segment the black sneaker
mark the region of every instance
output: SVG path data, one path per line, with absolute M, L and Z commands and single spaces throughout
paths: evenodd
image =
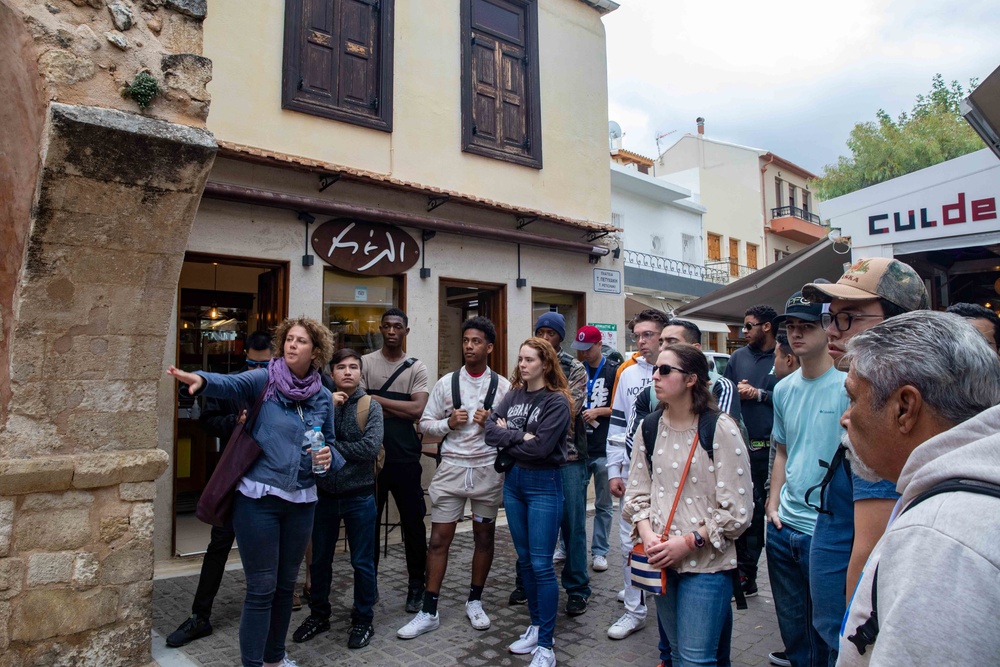
M 423 606 L 423 600 L 424 588 L 421 584 L 420 588 L 414 587 L 409 588 L 406 600 L 405 611 L 409 613 L 417 613 L 421 611 Z
M 352 625 L 347 645 L 349 649 L 355 649 L 362 648 L 369 645 L 371 639 L 374 633 L 372 624 L 357 624 Z
M 166 646 L 175 648 L 182 647 L 194 640 L 208 636 L 212 634 L 213 629 L 209 620 L 200 618 L 193 614 L 176 630 L 167 637 L 166 642 Z
M 515 588 L 509 596 L 508 605 L 523 605 L 527 603 L 527 597 L 525 592 L 523 588 Z
M 584 614 L 587 610 L 588 604 L 588 600 L 586 597 L 579 595 L 570 595 L 566 605 L 565 611 L 568 616 L 578 616 Z
M 330 624 L 329 618 L 321 618 L 310 614 L 293 634 L 293 641 L 300 643 L 310 640 L 318 634 L 330 630 Z
M 758 596 L 758 587 L 755 580 L 752 580 L 742 575 L 740 579 L 744 597 L 747 598 Z

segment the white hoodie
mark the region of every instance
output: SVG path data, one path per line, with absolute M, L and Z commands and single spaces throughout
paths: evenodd
M 618 380 L 615 389 L 610 421 L 606 463 L 611 479 L 623 477 L 623 472 L 627 470 L 632 453 L 626 450 L 625 443 L 626 431 L 634 402 L 641 391 L 652 383 L 653 366 L 641 356 L 637 356 L 634 364 L 623 370 Z
M 869 666 L 961 665 L 975 666 L 1000 665 L 1000 499 L 980 494 L 952 492 L 933 496 L 896 518 L 874 549 L 855 592 L 841 635 L 838 667 Z M 915 497 L 947 479 L 964 478 L 1000 484 L 1000 406 L 996 406 L 922 444 L 912 452 L 901 473 L 896 489 L 903 495 L 897 507 L 906 507 Z M 877 606 L 880 634 L 863 656 L 847 638 L 870 616 L 872 577 L 878 563 Z

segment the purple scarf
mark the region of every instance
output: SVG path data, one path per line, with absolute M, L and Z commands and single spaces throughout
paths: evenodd
M 268 366 L 268 379 L 265 389 L 264 400 L 270 400 L 276 393 L 280 393 L 287 398 L 294 401 L 302 401 L 312 396 L 318 392 L 322 385 L 319 372 L 312 366 L 306 376 L 300 379 L 291 372 L 282 356 L 271 360 Z

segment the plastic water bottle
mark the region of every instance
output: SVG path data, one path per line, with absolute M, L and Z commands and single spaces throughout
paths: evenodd
M 305 444 L 310 449 L 313 459 L 313 473 L 321 475 L 327 472 L 326 466 L 316 463 L 316 455 L 325 445 L 325 438 L 320 426 L 314 426 L 311 431 L 306 431 L 305 436 Z

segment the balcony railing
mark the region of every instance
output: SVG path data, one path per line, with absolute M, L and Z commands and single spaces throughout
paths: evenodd
M 821 220 L 819 216 L 801 208 L 790 206 L 784 206 L 771 209 L 771 219 L 786 217 L 793 217 L 810 222 L 814 224 L 821 225 Z
M 626 249 L 624 253 L 624 261 L 626 265 L 648 270 L 724 285 L 728 283 L 730 279 L 728 267 L 724 269 L 709 267 Z
M 738 260 L 732 258 L 726 259 L 705 261 L 706 268 L 725 273 L 727 283 L 731 280 L 745 277 L 757 271 L 757 268 L 738 264 Z

